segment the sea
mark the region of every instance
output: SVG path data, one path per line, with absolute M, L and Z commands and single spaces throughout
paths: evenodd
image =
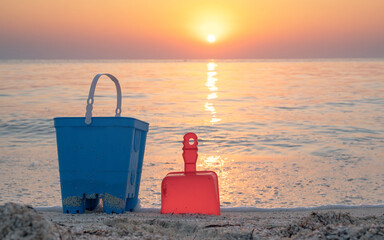
M 122 89 L 122 116 L 140 119 L 150 124 L 146 146 L 139 197 L 141 207 L 159 209 L 161 205 L 161 182 L 168 172 L 183 171 L 182 142 L 184 133 L 193 132 L 198 136 L 198 151 L 197 170 L 211 170 L 218 174 L 219 181 L 220 203 L 223 209 L 242 208 L 274 209 L 370 206 L 384 206 L 384 59 L 373 59 L 211 60 L 0 60 L 0 204 L 15 202 L 40 207 L 61 206 L 61 197 L 56 138 L 53 117 L 81 117 L 85 115 L 88 93 L 93 77 L 98 73 L 111 73 L 119 79 Z M 113 82 L 106 78 L 101 78 L 97 85 L 93 111 L 93 116 L 115 116 L 116 92 Z

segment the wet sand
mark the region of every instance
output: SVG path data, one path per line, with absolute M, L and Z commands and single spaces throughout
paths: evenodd
M 101 212 L 88 212 L 76 215 L 64 214 L 57 210 L 37 210 L 23 205 L 11 204 L 0 206 L 0 239 L 20 239 L 25 238 L 34 239 L 285 239 L 289 238 L 296 239 L 346 239 L 350 238 L 377 239 L 384 239 L 384 208 L 366 207 L 346 209 L 300 210 L 250 211 L 223 211 L 221 216 L 189 215 L 162 215 L 156 210 L 145 209 L 139 212 L 130 212 L 123 214 L 113 214 L 109 215 Z

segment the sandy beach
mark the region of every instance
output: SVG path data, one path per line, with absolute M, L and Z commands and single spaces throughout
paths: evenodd
M 143 209 L 138 212 L 130 212 L 123 214 L 113 214 L 109 215 L 101 212 L 88 212 L 78 215 L 64 214 L 56 209 L 34 209 L 28 206 L 9 203 L 0 206 L 0 239 L 7 239 L 285 239 L 289 238 L 296 239 L 384 239 L 384 207 L 365 207 L 345 209 L 297 210 L 282 210 L 260 211 L 254 210 L 244 211 L 224 210 L 220 216 L 190 215 L 161 215 L 157 209 Z

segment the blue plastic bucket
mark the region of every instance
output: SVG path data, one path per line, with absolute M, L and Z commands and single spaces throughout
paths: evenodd
M 83 213 L 85 209 L 92 210 L 98 205 L 99 199 L 103 199 L 103 210 L 107 213 L 122 213 L 133 210 L 137 203 L 143 162 L 146 139 L 149 124 L 134 118 L 120 117 L 121 107 L 121 93 L 120 86 L 116 78 L 109 74 L 97 74 L 93 81 L 88 100 L 86 117 L 67 117 L 53 118 L 56 130 L 60 177 L 63 209 L 63 213 Z M 118 100 L 115 117 L 92 117 L 92 111 L 93 97 L 97 81 L 102 75 L 107 75 L 115 82 L 118 95 Z

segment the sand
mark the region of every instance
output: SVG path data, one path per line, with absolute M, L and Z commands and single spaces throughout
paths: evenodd
M 8 203 L 0 207 L 0 239 L 384 239 L 384 208 L 365 207 L 346 209 L 299 210 L 245 211 L 238 212 L 234 211 L 224 211 L 221 216 L 189 215 L 161 215 L 157 210 L 145 209 L 138 212 L 130 212 L 123 214 L 105 214 L 99 211 L 76 215 L 64 214 L 57 210 L 50 211 L 46 209 L 37 211 L 29 206 Z

